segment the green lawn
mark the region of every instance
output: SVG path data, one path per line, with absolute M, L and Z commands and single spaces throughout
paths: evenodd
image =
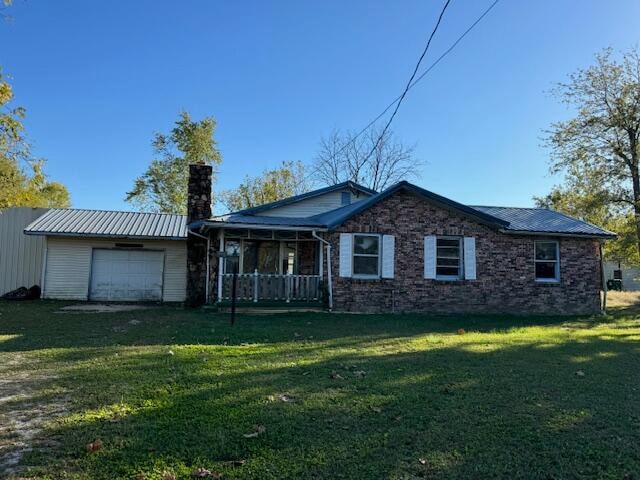
M 590 318 L 458 317 L 333 315 L 311 313 L 270 316 L 240 316 L 232 328 L 226 314 L 169 307 L 118 313 L 58 313 L 61 303 L 33 303 L 0 303 L 0 476 L 22 450 L 20 478 L 133 479 L 192 478 L 192 471 L 202 467 L 227 479 L 334 478 L 526 478 L 555 479 L 588 478 L 637 479 L 640 474 L 640 317 L 633 306 L 619 307 L 611 316 Z M 103 447 L 88 453 L 87 444 L 99 440 Z

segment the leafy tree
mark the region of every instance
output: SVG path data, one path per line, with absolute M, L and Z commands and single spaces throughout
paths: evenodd
M 419 171 L 422 163 L 414 157 L 414 146 L 407 146 L 395 139 L 392 131 L 373 128 L 368 130 L 362 136 L 357 136 L 352 132 L 333 131 L 329 136 L 321 139 L 319 149 L 313 164 L 312 175 L 321 182 L 330 185 L 350 180 L 375 190 L 379 191 L 401 180 L 419 177 Z
M 200 164 L 219 165 L 222 159 L 214 137 L 216 122 L 212 117 L 207 117 L 199 121 L 193 121 L 187 111 L 182 111 L 174 127 L 169 134 L 156 133 L 152 143 L 154 153 L 159 157 L 153 160 L 143 175 L 135 179 L 133 189 L 126 196 L 126 201 L 130 202 L 143 211 L 153 211 L 167 213 L 186 213 L 188 178 L 188 165 L 193 164 Z
M 11 86 L 4 78 L 0 71 L 0 209 L 19 206 L 44 207 L 68 207 L 70 203 L 69 194 L 65 186 L 57 182 L 50 182 L 43 170 L 44 160 L 37 160 L 32 158 L 29 144 L 24 137 L 24 127 L 25 109 L 21 107 L 9 107 L 14 95 Z
M 300 162 L 286 161 L 278 168 L 264 171 L 261 175 L 256 177 L 246 176 L 242 183 L 235 189 L 223 191 L 220 195 L 220 202 L 231 211 L 235 211 L 253 207 L 285 198 L 305 192 L 308 186 L 306 179 L 305 166 Z
M 558 99 L 576 110 L 573 118 L 552 124 L 546 139 L 551 149 L 551 172 L 565 174 L 565 185 L 555 189 L 546 200 L 565 211 L 578 215 L 605 226 L 614 224 L 632 236 L 623 236 L 615 247 L 610 247 L 637 261 L 640 247 L 640 55 L 637 48 L 624 52 L 620 60 L 614 60 L 612 49 L 606 49 L 595 56 L 595 64 L 570 75 L 568 82 L 558 84 L 553 92 Z M 622 245 L 628 245 L 631 237 L 635 252 L 632 256 Z

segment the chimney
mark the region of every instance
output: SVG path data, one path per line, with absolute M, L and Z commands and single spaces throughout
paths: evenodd
M 206 299 L 207 273 L 207 240 L 189 233 L 187 237 L 187 292 L 186 296 L 187 304 L 194 307 L 204 304 Z M 187 224 L 200 220 L 211 218 L 211 197 L 212 169 L 211 165 L 198 164 L 189 166 L 188 192 L 187 207 Z

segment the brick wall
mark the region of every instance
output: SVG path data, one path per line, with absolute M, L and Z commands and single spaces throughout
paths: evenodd
M 534 241 L 546 238 L 538 236 L 519 236 L 503 234 L 470 218 L 439 207 L 412 193 L 400 191 L 349 220 L 335 231 L 326 235 L 332 245 L 334 309 L 349 311 L 377 311 L 453 313 L 462 312 L 491 313 L 512 313 L 577 314 L 594 313 L 600 311 L 600 269 L 598 240 L 561 237 L 547 237 L 559 241 L 560 251 L 560 283 L 548 284 L 535 282 L 534 259 Z M 395 279 L 369 280 L 339 277 L 339 236 L 340 232 L 351 233 L 374 233 L 395 235 Z M 476 238 L 477 280 L 444 281 L 424 279 L 424 239 L 426 235 L 472 236 Z

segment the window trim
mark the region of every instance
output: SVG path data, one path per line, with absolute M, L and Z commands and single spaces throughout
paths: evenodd
M 534 240 L 534 250 L 533 254 L 534 266 L 534 278 L 536 283 L 547 284 L 555 284 L 560 283 L 560 248 L 558 240 Z M 538 260 L 536 257 L 536 251 L 538 243 L 554 243 L 556 248 L 556 260 Z M 549 263 L 554 261 L 555 265 L 555 278 L 538 278 L 536 272 L 536 263 Z
M 459 281 L 464 279 L 464 244 L 462 236 L 454 236 L 448 235 L 440 236 L 436 235 L 435 256 L 435 265 L 436 273 L 435 280 L 444 281 Z M 459 255 L 458 259 L 459 263 L 458 268 L 458 275 L 437 275 L 438 263 L 438 240 L 457 240 L 459 247 Z
M 351 266 L 352 278 L 361 279 L 380 279 L 381 277 L 382 244 L 380 234 L 362 233 L 353 233 L 352 236 Z M 355 254 L 356 239 L 355 241 L 356 236 L 361 236 L 376 237 L 378 240 L 378 252 L 376 255 L 370 254 Z M 355 273 L 355 258 L 356 256 L 369 258 L 376 257 L 378 258 L 377 267 L 377 274 L 361 274 Z

